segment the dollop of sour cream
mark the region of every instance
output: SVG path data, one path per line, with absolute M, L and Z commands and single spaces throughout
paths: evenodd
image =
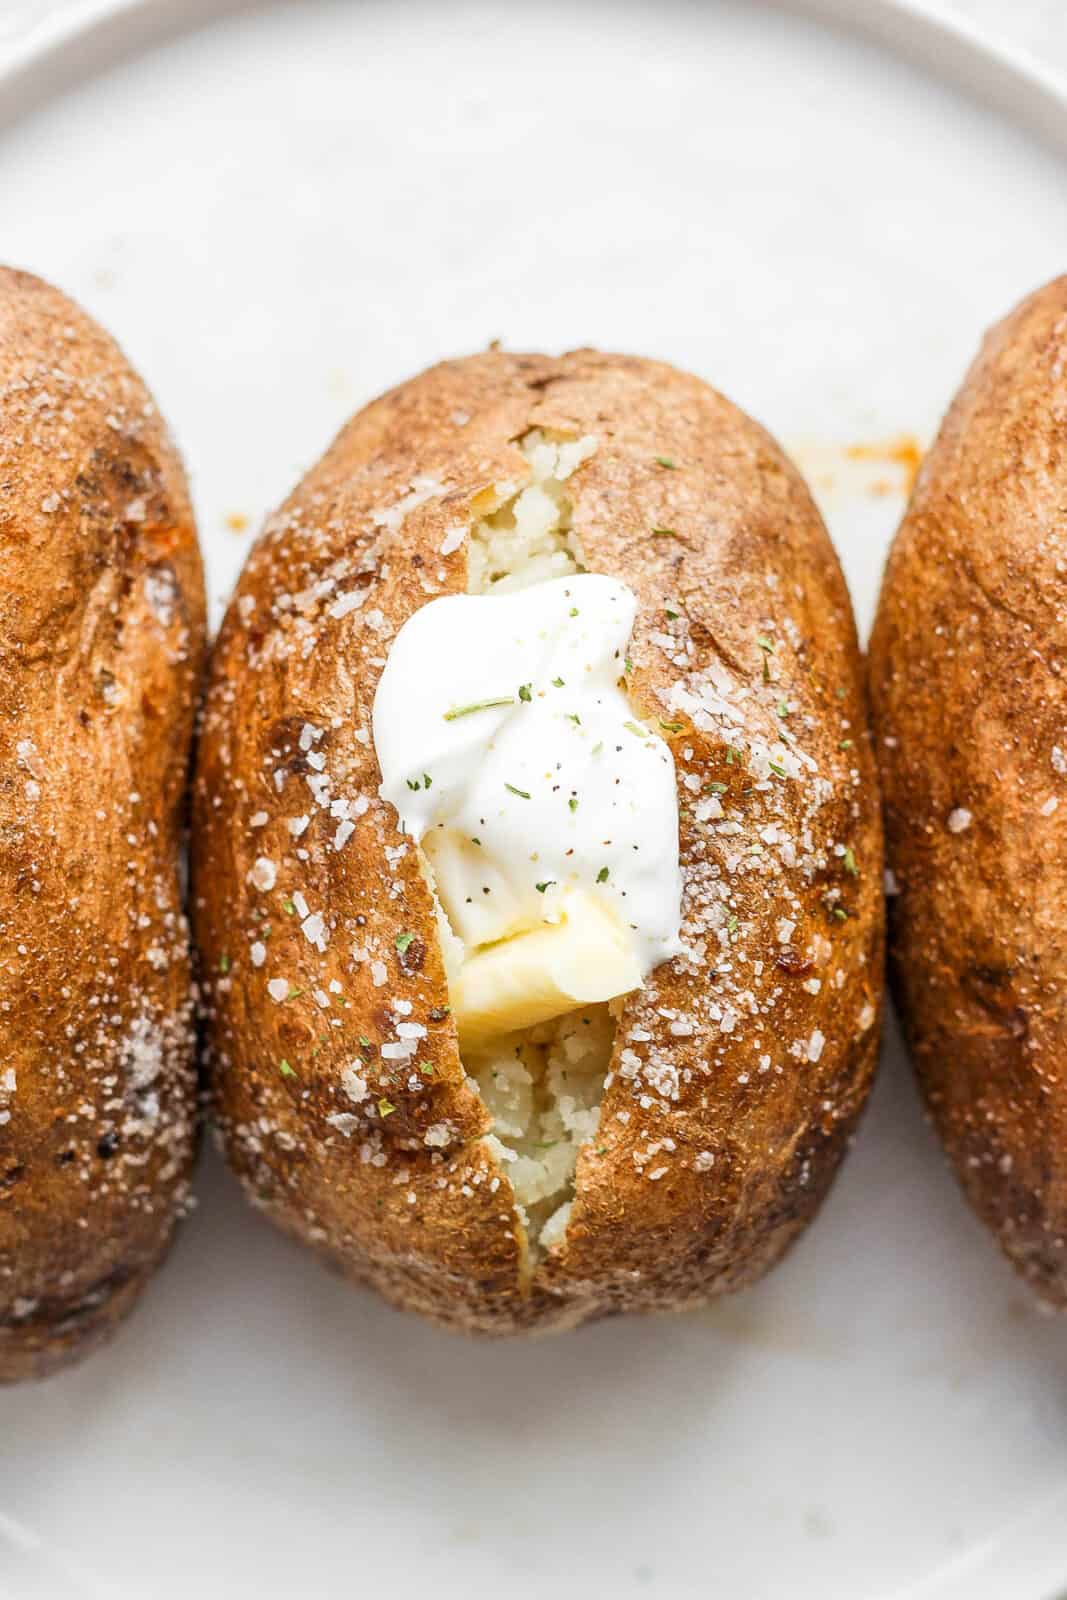
M 382 773 L 380 796 L 396 808 L 405 832 L 421 844 L 433 868 L 439 901 L 466 954 L 558 919 L 569 894 L 578 889 L 609 909 L 628 937 L 642 976 L 680 951 L 681 884 L 675 768 L 668 744 L 636 718 L 621 684 L 637 606 L 630 588 L 607 576 L 583 574 L 558 578 L 505 594 L 443 596 L 416 611 L 396 635 L 379 682 L 373 709 L 373 738 Z

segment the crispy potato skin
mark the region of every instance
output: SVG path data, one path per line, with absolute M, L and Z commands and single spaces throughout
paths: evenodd
M 0 268 L 0 881 L 4 903 L 0 936 L 0 1382 L 45 1375 L 98 1345 L 125 1314 L 168 1246 L 193 1158 L 196 1098 L 187 931 L 180 904 L 179 853 L 192 722 L 205 638 L 203 578 L 183 470 L 148 394 L 111 339 L 58 291 L 28 274 Z
M 799 476 L 764 432 L 705 384 L 655 362 L 581 351 L 560 358 L 494 353 L 443 364 L 389 393 L 355 417 L 272 520 L 249 560 L 215 650 L 195 787 L 194 919 L 203 962 L 216 1107 L 229 1158 L 259 1204 L 348 1275 L 450 1327 L 496 1333 L 568 1327 L 612 1312 L 682 1308 L 757 1279 L 785 1250 L 820 1205 L 868 1091 L 876 1054 L 882 977 L 881 834 L 857 647 L 846 590 L 822 523 Z M 379 773 L 369 733 L 374 689 L 392 637 L 417 606 L 466 586 L 465 530 L 478 494 L 528 473 L 516 442 L 532 426 L 598 438 L 598 449 L 568 483 L 587 568 L 622 578 L 640 598 L 632 651 L 632 702 L 672 743 L 680 780 L 685 932 L 693 956 L 663 965 L 623 1007 L 598 1139 L 580 1154 L 576 1196 L 565 1243 L 530 1272 L 508 1180 L 481 1142 L 488 1118 L 460 1063 L 428 891 L 391 808 L 377 799 Z M 752 772 L 750 743 L 780 739 L 787 696 L 788 724 L 811 763 L 797 778 Z M 397 1025 L 396 998 L 428 1029 L 421 1072 L 396 1071 L 379 1050 Z M 329 928 L 323 953 L 303 935 L 296 891 Z M 336 799 L 359 804 L 355 833 L 337 849 Z M 721 783 L 722 818 L 697 820 L 697 797 Z M 346 1094 L 341 1075 L 353 1062 L 369 1088 L 364 1100 Z M 281 977 L 299 992 L 275 1004 L 265 984 Z M 264 923 L 271 927 L 262 966 L 249 958 Z M 672 705 L 675 685 L 693 691 L 688 711 Z
M 870 651 L 870 683 L 885 801 L 888 858 L 899 888 L 890 908 L 891 964 L 895 992 L 926 1101 L 968 1198 L 1038 1295 L 1053 1306 L 1067 1306 L 1067 920 L 1067 748 L 1067 536 L 1067 276 L 1041 289 L 988 334 L 928 456 L 889 559 Z

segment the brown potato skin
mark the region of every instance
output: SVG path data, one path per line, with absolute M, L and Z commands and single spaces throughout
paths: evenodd
M 857 646 L 845 583 L 804 483 L 766 433 L 700 381 L 655 362 L 580 350 L 559 359 L 493 352 L 439 365 L 376 401 L 353 419 L 268 525 L 245 570 L 215 649 L 195 786 L 194 924 L 202 957 L 216 1108 L 229 1158 L 260 1206 L 348 1275 L 449 1327 L 497 1333 L 569 1327 L 616 1311 L 678 1309 L 753 1281 L 777 1260 L 818 1208 L 867 1094 L 876 1057 L 882 976 L 881 832 Z M 466 587 L 465 545 L 442 555 L 480 494 L 529 470 L 515 443 L 532 426 L 598 438 L 598 449 L 568 483 L 588 570 L 620 576 L 639 595 L 630 698 L 672 744 L 680 776 L 718 783 L 740 829 L 727 840 L 694 815 L 694 793 L 681 788 L 685 913 L 695 956 L 663 965 L 624 1006 L 597 1140 L 580 1154 L 576 1197 L 565 1244 L 530 1273 L 507 1179 L 480 1143 L 488 1117 L 461 1066 L 427 888 L 403 842 L 393 810 L 376 798 L 380 775 L 368 731 L 376 683 L 392 636 L 419 604 Z M 775 705 L 788 693 L 796 727 L 827 785 L 816 809 L 812 779 L 754 778 L 730 745 L 783 727 Z M 670 686 L 713 665 L 736 686 L 738 731 L 667 710 Z M 810 828 L 809 870 L 785 869 L 773 848 L 733 873 L 731 905 L 712 904 L 724 858 L 749 854 L 777 806 L 791 836 Z M 313 801 L 299 735 L 305 721 L 325 730 L 315 747 L 336 795 L 370 802 L 344 848 L 332 847 L 337 822 Z M 392 998 L 408 999 L 428 1032 L 421 1075 L 393 1071 L 378 1049 L 395 1024 Z M 777 921 L 796 916 L 798 946 L 824 938 L 820 994 L 804 989 L 817 969 L 778 942 Z M 298 889 L 331 926 L 321 955 L 281 903 Z M 387 515 L 421 473 L 444 486 L 393 526 Z M 372 1093 L 359 1105 L 343 1093 L 342 1071 L 361 1062 Z M 786 1051 L 821 1027 L 827 1040 L 817 1061 L 795 1060 Z M 257 856 L 276 864 L 276 887 L 264 894 L 248 878 Z M 697 1023 L 691 1036 L 674 1035 L 658 1008 L 680 1008 Z M 282 975 L 301 993 L 278 1005 L 266 997 L 266 980 Z M 249 945 L 264 921 L 271 927 L 264 966 L 250 966 Z M 714 1002 L 742 1011 L 731 1034 L 708 1016 Z M 387 983 L 375 986 L 370 961 L 353 964 L 352 945 L 386 965 Z M 361 607 L 331 617 L 337 598 L 366 589 Z M 425 1131 L 447 1122 L 448 1146 L 426 1147 Z M 306 812 L 312 820 L 295 841 L 285 819 Z M 830 848 L 838 839 L 860 865 L 854 874 Z M 840 892 L 848 914 L 835 918 L 822 900 Z M 344 996 L 320 1008 L 332 978 Z M 771 654 L 756 642 L 769 629 L 779 642 Z
M 1064 513 L 1067 489 L 1067 276 L 1036 292 L 987 335 L 928 455 L 889 559 L 870 649 L 870 685 L 885 803 L 888 859 L 900 891 L 890 902 L 890 953 L 894 989 L 925 1101 L 967 1196 L 1036 1293 L 1051 1306 L 1067 1306 L 1067 938 L 1067 783 L 1054 750 L 1067 750 L 1067 565 Z M 952 833 L 946 821 L 958 809 L 972 813 L 970 826 Z
M 15 1070 L 15 1089 L 0 1096 L 0 1380 L 44 1376 L 96 1347 L 126 1313 L 165 1252 L 186 1193 L 195 1140 L 196 1098 L 188 937 L 180 897 L 179 856 L 194 704 L 205 644 L 204 580 L 182 465 L 145 388 L 110 338 L 61 293 L 29 274 L 0 268 L 0 976 L 0 1072 Z

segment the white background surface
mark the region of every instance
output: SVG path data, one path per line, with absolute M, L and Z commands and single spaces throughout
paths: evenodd
M 986 322 L 1067 261 L 1067 187 L 1062 160 L 951 90 L 842 35 L 750 5 L 679 0 L 436 6 L 411 0 L 304 0 L 188 36 L 67 93 L 0 134 L 1 254 L 67 287 L 117 333 L 158 394 L 190 463 L 216 600 L 221 602 L 251 538 L 226 529 L 234 512 L 255 520 L 286 491 L 355 404 L 440 355 L 504 341 L 556 349 L 581 341 L 661 355 L 704 373 L 780 434 L 816 480 L 863 619 L 868 618 L 903 479 L 891 462 L 849 463 L 847 446 L 931 431 Z M 73 1375 L 0 1396 L 0 1595 L 109 1597 L 422 1595 L 701 1596 L 708 1600 L 1046 1600 L 1067 1583 L 1067 1338 L 1063 1324 L 1039 1318 L 959 1199 L 922 1122 L 900 1051 L 890 1048 L 871 1113 L 823 1217 L 785 1265 L 756 1291 L 685 1320 L 608 1324 L 546 1345 L 472 1345 L 433 1332 L 335 1281 L 251 1214 L 213 1161 L 203 1175 L 201 1208 L 140 1311 L 113 1347 Z M 1043 28 L 1053 8 L 1003 7 Z

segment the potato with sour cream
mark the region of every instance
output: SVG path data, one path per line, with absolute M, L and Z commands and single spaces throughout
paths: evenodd
M 877 1047 L 881 989 L 881 844 L 854 629 L 842 576 L 805 485 L 765 433 L 706 385 L 658 363 L 581 351 L 559 359 L 494 353 L 441 365 L 377 401 L 353 420 L 268 526 L 243 575 L 216 649 L 196 783 L 194 910 L 203 960 L 215 1104 L 230 1159 L 261 1206 L 351 1276 L 449 1326 L 495 1332 L 568 1327 L 615 1310 L 683 1308 L 754 1279 L 776 1260 L 819 1206 L 867 1094 Z

